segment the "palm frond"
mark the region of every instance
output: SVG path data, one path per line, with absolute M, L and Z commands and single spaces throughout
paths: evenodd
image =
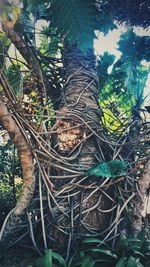
M 57 28 L 59 33 L 66 36 L 67 40 L 71 43 L 77 42 L 81 49 L 85 50 L 93 46 L 93 39 L 96 38 L 95 34 L 95 30 L 104 30 L 104 32 L 108 32 L 113 25 L 112 20 L 110 24 L 110 18 L 105 15 L 100 13 L 95 5 L 94 1 L 89 0 L 83 1 L 78 0 L 74 1 L 72 0 L 68 1 L 68 0 L 61 1 L 53 0 L 50 7 L 50 11 L 52 15 L 50 19 L 51 19 L 51 25 Z

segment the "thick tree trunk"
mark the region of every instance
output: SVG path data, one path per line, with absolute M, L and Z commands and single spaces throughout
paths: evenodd
M 137 235 L 142 229 L 143 221 L 143 217 L 149 215 L 150 213 L 149 201 L 150 196 L 149 192 L 150 188 L 150 160 L 149 158 L 145 166 L 142 174 L 138 182 L 138 190 L 132 203 L 133 207 L 132 220 L 131 227 L 131 231 L 132 235 Z M 144 207 L 145 201 L 147 204 L 146 207 Z M 147 203 L 146 201 L 146 197 L 148 199 Z
M 64 60 L 64 64 L 66 72 L 66 81 L 62 95 L 60 109 L 58 113 L 58 118 L 53 129 L 55 133 L 53 137 L 54 148 L 62 161 L 62 168 L 56 172 L 58 176 L 55 182 L 55 188 L 56 192 L 51 200 L 53 213 L 53 225 L 51 225 L 53 231 L 50 235 L 57 241 L 54 247 L 58 249 L 64 249 L 68 246 L 67 254 L 70 248 L 74 246 L 76 239 L 88 236 L 95 236 L 100 234 L 107 226 L 109 213 L 102 213 L 102 210 L 111 206 L 110 200 L 105 196 L 99 188 L 103 178 L 88 177 L 84 174 L 88 169 L 93 167 L 100 162 L 105 161 L 105 158 L 101 151 L 102 147 L 99 137 L 100 127 L 100 111 L 98 101 L 98 84 L 95 66 L 95 58 L 91 50 L 86 56 L 75 46 L 65 50 Z M 55 204 L 53 202 L 55 198 Z M 63 170 L 64 165 L 65 169 Z
M 4 240 L 6 242 L 10 241 L 11 235 L 14 231 L 15 227 L 18 227 L 21 221 L 21 217 L 24 213 L 30 202 L 33 196 L 35 185 L 34 169 L 32 153 L 29 145 L 23 133 L 22 133 L 15 120 L 8 110 L 5 104 L 0 101 L 0 125 L 2 125 L 8 132 L 13 142 L 19 153 L 22 170 L 23 176 L 23 185 L 22 194 L 20 198 L 15 207 L 6 218 L 0 233 L 0 240 L 3 244 Z

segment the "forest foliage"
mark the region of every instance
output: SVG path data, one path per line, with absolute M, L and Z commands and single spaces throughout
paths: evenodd
M 13 2 L 0 0 L 1 8 L 0 14 L 3 30 L 0 34 L 0 68 L 1 72 L 0 83 L 0 98 L 10 109 L 12 114 L 18 112 L 16 118 L 24 132 L 36 161 L 36 174 L 38 169 L 44 174 L 42 178 L 46 186 L 42 184 L 40 178 L 38 182 L 39 189 L 35 188 L 36 195 L 35 199 L 41 198 L 38 204 L 33 203 L 28 215 L 29 225 L 32 240 L 36 250 L 40 255 L 43 250 L 40 239 L 37 241 L 39 249 L 33 237 L 32 220 L 37 232 L 38 225 L 37 220 L 42 221 L 41 231 L 43 235 L 44 248 L 46 249 L 46 235 L 43 221 L 46 216 L 41 210 L 45 210 L 50 204 L 50 199 L 45 206 L 45 187 L 53 191 L 53 183 L 47 181 L 47 173 L 45 176 L 45 170 L 50 177 L 48 166 L 43 170 L 43 166 L 47 166 L 42 149 L 47 149 L 51 148 L 49 133 L 58 131 L 54 128 L 60 99 L 64 93 L 64 86 L 69 82 L 65 80 L 67 70 L 64 52 L 66 48 L 73 49 L 78 46 L 80 56 L 91 60 L 89 68 L 94 65 L 98 82 L 98 93 L 97 98 L 100 116 L 99 125 L 103 140 L 108 150 L 107 161 L 102 156 L 102 162 L 81 174 L 89 177 L 93 176 L 102 181 L 101 186 L 113 185 L 116 191 L 114 201 L 118 206 L 118 214 L 128 217 L 131 212 L 131 208 L 128 204 L 135 194 L 134 180 L 138 181 L 142 174 L 143 167 L 149 154 L 149 141 L 147 137 L 149 133 L 149 107 L 144 107 L 145 100 L 149 95 L 144 95 L 149 75 L 150 49 L 150 40 L 148 29 L 145 35 L 141 36 L 135 33 L 135 26 L 142 26 L 145 30 L 150 24 L 149 8 L 147 9 L 147 0 L 142 3 L 138 0 L 132 5 L 131 1 L 116 1 L 66 0 L 62 2 L 57 0 L 46 0 L 18 1 L 18 5 Z M 106 267 L 111 264 L 116 267 L 148 267 L 150 262 L 149 255 L 149 241 L 145 232 L 140 232 L 136 238 L 117 233 L 119 226 L 115 231 L 116 239 L 111 245 L 94 238 L 82 240 L 81 249 L 74 254 L 67 255 L 65 260 L 59 253 L 47 248 L 45 255 L 33 262 L 30 266 L 43 267 L 60 266 L 72 267 L 76 266 L 89 267 L 102 265 Z M 4 218 L 15 205 L 21 194 L 22 190 L 23 177 L 18 154 L 11 140 L 3 129 L 0 129 L 0 203 L 1 225 Z M 93 42 L 100 31 L 105 35 L 124 24 L 125 31 L 120 37 L 118 44 L 118 49 L 121 53 L 119 60 L 113 55 L 106 52 L 96 58 L 93 53 Z M 45 162 L 42 166 L 37 159 L 37 144 Z M 115 184 L 125 179 L 130 179 L 123 189 Z M 12 56 L 10 52 L 13 44 L 18 51 Z M 109 155 L 114 143 L 116 144 L 110 161 Z M 26 48 L 27 53 L 20 49 L 22 56 L 18 52 L 21 45 Z M 39 24 L 44 20 L 46 26 L 38 29 Z M 121 148 L 121 144 L 127 142 L 125 151 Z M 9 36 L 4 32 L 8 30 L 13 31 Z M 135 169 L 131 183 L 130 173 Z M 56 143 L 54 149 L 57 156 L 58 156 Z M 52 169 L 57 164 L 52 162 Z M 136 170 L 136 159 L 139 165 Z M 131 194 L 127 197 L 126 190 Z M 117 225 L 122 220 L 118 219 Z M 55 176 L 55 170 L 51 177 Z M 112 235 L 110 230 L 108 237 Z M 50 142 L 46 143 L 49 137 Z M 71 200 L 68 204 L 72 205 Z M 132 145 L 130 149 L 130 140 Z

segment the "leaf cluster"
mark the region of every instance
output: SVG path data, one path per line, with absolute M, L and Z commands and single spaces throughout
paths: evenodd
M 136 238 L 127 237 L 122 234 L 119 239 L 114 249 L 112 249 L 104 242 L 97 238 L 89 238 L 82 241 L 81 246 L 79 250 L 75 252 L 68 262 L 64 260 L 62 256 L 58 253 L 54 252 L 51 250 L 47 250 L 44 256 L 38 259 L 32 264 L 27 267 L 100 267 L 98 266 L 107 267 L 148 267 L 150 263 L 150 240 L 147 239 L 145 231 L 141 231 Z
M 120 0 L 97 0 L 98 6 L 99 4 L 99 9 L 104 11 L 107 10 L 113 17 L 116 20 L 120 23 L 124 23 L 129 24 L 132 26 L 140 26 L 144 28 L 148 28 L 150 25 L 150 2 L 147 0 L 128 0 L 124 1 Z
M 15 176 L 21 176 L 21 167 L 20 167 L 18 155 L 16 153 L 14 149 L 14 147 L 9 141 L 4 145 L 2 146 L 1 144 L 0 149 L 0 212 L 1 218 L 9 212 L 14 206 L 15 201 L 14 196 L 12 189 L 12 178 L 13 180 Z M 16 191 L 16 193 L 19 193 L 17 190 Z
M 118 50 L 122 53 L 121 57 L 118 61 L 114 63 L 113 55 L 106 53 L 99 58 L 97 69 L 98 74 L 99 78 L 99 102 L 101 107 L 103 111 L 103 120 L 102 118 L 104 124 L 110 132 L 119 131 L 125 127 L 127 120 L 132 116 L 140 118 L 140 109 L 144 102 L 144 90 L 148 76 L 149 70 L 147 66 L 142 65 L 142 60 L 150 60 L 149 52 L 150 40 L 149 36 L 139 36 L 134 33 L 132 29 L 131 29 L 126 32 L 122 34 L 120 40 L 118 44 L 119 46 Z M 109 68 L 111 66 L 112 70 L 109 73 Z
M 12 64 L 6 69 L 5 74 L 6 72 L 6 76 L 8 79 L 9 83 L 15 94 L 16 95 L 18 95 L 20 92 L 21 91 L 22 77 L 20 67 L 21 69 L 21 65 L 17 64 Z
M 41 2 L 40 3 L 39 8 L 45 8 L 45 18 L 50 24 L 50 28 L 53 28 L 57 30 L 57 35 L 64 39 L 71 44 L 77 42 L 79 47 L 83 50 L 93 47 L 93 39 L 96 38 L 95 31 L 99 30 L 105 33 L 105 34 L 112 30 L 116 27 L 112 20 L 111 16 L 106 12 L 100 12 L 95 4 L 95 1 L 87 0 L 65 0 L 61 1 L 53 0 L 50 1 L 46 0 Z M 43 15 L 37 17 L 33 8 L 35 7 L 34 2 L 36 1 L 32 1 L 29 5 L 28 9 L 33 15 L 37 19 L 43 18 Z

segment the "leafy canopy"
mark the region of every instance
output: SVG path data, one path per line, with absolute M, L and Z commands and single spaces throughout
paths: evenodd
M 39 2 L 38 9 L 34 7 L 37 6 L 37 1 L 28 2 L 28 9 L 33 15 L 37 19 L 43 18 L 43 8 L 45 8 L 45 12 L 44 17 L 49 23 L 50 21 L 49 29 L 53 28 L 57 30 L 57 34 L 62 37 L 71 44 L 77 42 L 79 47 L 83 50 L 93 47 L 93 39 L 96 38 L 95 31 L 98 30 L 104 32 L 105 34 L 116 27 L 112 20 L 111 15 L 106 12 L 100 12 L 95 4 L 95 1 L 87 0 L 65 0 L 61 1 L 55 0 L 48 1 L 44 0 Z
M 115 131 L 118 133 L 126 127 L 126 123 L 129 117 L 134 116 L 140 118 L 140 109 L 144 102 L 144 90 L 147 80 L 149 72 L 148 66 L 144 66 L 141 61 L 144 60 L 150 61 L 150 54 L 149 50 L 150 42 L 150 36 L 139 36 L 134 33 L 132 29 L 122 34 L 122 35 L 118 44 L 119 46 L 119 50 L 122 54 L 120 59 L 115 63 L 113 63 L 114 60 L 113 55 L 105 54 L 99 58 L 97 70 L 99 78 L 99 102 L 101 107 L 104 112 L 103 121 L 107 128 L 111 131 Z M 113 64 L 111 73 L 108 73 L 109 66 Z

